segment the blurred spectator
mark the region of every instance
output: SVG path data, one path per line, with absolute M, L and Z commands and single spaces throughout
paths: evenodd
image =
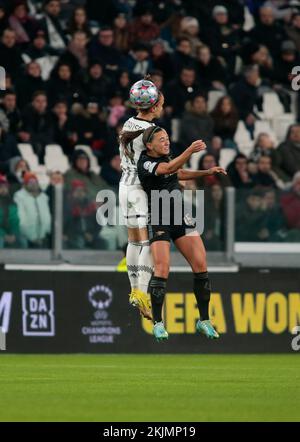
M 255 162 L 259 161 L 258 160 L 262 155 L 267 156 L 272 156 L 275 148 L 275 146 L 274 142 L 268 133 L 260 133 L 257 138 L 254 145 L 254 149 L 252 153 L 250 154 L 249 158 Z
M 275 19 L 273 8 L 269 6 L 262 6 L 259 10 L 259 20 L 258 24 L 254 27 L 250 33 L 250 38 L 259 44 L 265 45 L 270 51 L 272 57 L 276 58 L 279 54 L 280 48 L 282 41 L 286 40 L 286 34 L 284 29 Z
M 251 191 L 246 197 L 238 206 L 236 212 L 236 240 L 239 241 L 254 242 L 258 242 L 267 240 L 268 236 L 268 232 L 266 231 L 264 214 L 262 208 L 262 195 L 260 191 Z
M 281 49 L 280 56 L 275 59 L 274 80 L 282 85 L 289 90 L 291 89 L 291 82 L 293 77 L 291 72 L 294 66 L 300 66 L 300 59 L 297 53 L 296 44 L 292 41 L 284 41 L 281 45 Z
M 74 179 L 71 183 L 71 188 L 69 198 L 68 196 L 64 217 L 64 239 L 66 243 L 64 247 L 74 249 L 99 248 L 99 234 L 100 228 L 97 224 L 96 217 L 96 201 L 89 197 L 86 185 L 82 180 Z
M 52 117 L 48 109 L 47 95 L 43 91 L 38 91 L 34 93 L 32 102 L 25 110 L 22 116 L 22 127 L 19 136 L 22 142 L 31 143 L 35 152 L 39 158 L 40 162 L 44 161 L 45 146 L 53 142 L 54 136 L 54 126 Z
M 169 69 L 174 73 L 181 72 L 185 68 L 191 68 L 191 69 L 195 68 L 195 61 L 192 55 L 192 47 L 191 43 L 189 39 L 184 37 L 178 39 L 176 48 L 172 57 L 172 69 Z
M 224 6 L 220 5 L 216 5 L 213 9 L 212 13 L 213 21 L 213 26 L 204 28 L 205 35 L 205 39 L 215 56 L 219 56 L 223 58 L 226 63 L 228 71 L 231 75 L 235 72 L 236 56 L 240 48 L 240 38 L 239 31 L 233 28 L 229 21 L 228 9 Z
M 196 79 L 196 74 L 195 69 L 186 67 L 181 70 L 179 78 L 173 80 L 167 84 L 165 94 L 165 109 L 166 113 L 175 117 L 180 117 L 184 111 L 186 103 L 191 100 L 197 95 L 201 94 L 203 92 L 200 87 Z M 176 94 L 173 92 L 176 91 Z
M 253 176 L 252 174 L 252 179 L 255 186 L 266 187 L 272 187 L 277 188 L 276 183 L 272 173 L 272 161 L 270 156 L 261 155 L 258 160 L 257 163 L 257 171 Z
M 281 205 L 286 222 L 289 229 L 297 229 L 297 241 L 300 241 L 300 172 L 298 172 L 293 176 L 292 186 L 291 190 L 285 194 L 282 195 L 281 200 Z
M 210 187 L 216 184 L 223 186 L 228 186 L 230 183 L 226 175 L 218 174 L 214 174 L 216 175 L 212 175 L 198 178 L 196 182 L 197 182 L 197 189 L 205 189 Z M 207 170 L 213 167 L 219 166 L 216 159 L 211 153 L 206 153 L 200 157 L 198 170 Z
M 32 40 L 32 43 L 29 44 L 26 50 L 22 53 L 22 57 L 24 61 L 28 64 L 32 61 L 36 61 L 39 65 L 41 69 L 41 75 L 44 81 L 49 78 L 50 74 L 58 59 L 56 55 L 56 51 L 51 47 L 47 44 L 44 30 L 38 29 L 35 34 Z
M 14 135 L 15 136 L 19 129 L 21 124 L 21 114 L 18 108 L 17 107 L 17 97 L 15 92 L 11 90 L 7 90 L 4 94 L 4 95 L 0 109 L 3 111 L 7 118 L 9 122 L 9 127 L 8 131 Z
M 209 187 L 205 192 L 205 229 L 202 236 L 204 241 L 205 245 L 209 251 L 218 251 L 223 250 L 224 246 L 224 214 L 225 216 L 224 207 L 224 191 L 221 185 L 216 183 Z
M 134 42 L 142 42 L 144 43 L 149 42 L 157 38 L 160 33 L 160 29 L 157 23 L 154 22 L 152 9 L 146 4 L 145 6 L 140 8 L 138 12 L 139 16 L 134 20 L 130 27 L 130 42 L 131 46 Z
M 3 31 L 9 27 L 7 13 L 5 6 L 2 1 L 0 4 L 0 35 L 2 35 Z
M 245 65 L 257 65 L 259 69 L 259 73 L 262 78 L 272 81 L 274 80 L 274 65 L 273 60 L 267 47 L 251 41 L 251 42 L 245 44 L 241 50 L 241 54 L 243 61 Z
M 26 65 L 26 73 L 17 80 L 16 85 L 17 95 L 17 99 L 18 105 L 21 111 L 31 102 L 33 96 L 36 91 L 42 91 L 46 89 L 46 84 L 43 80 L 41 76 L 41 69 L 38 63 L 33 61 Z
M 173 74 L 172 70 L 170 68 L 172 61 L 170 54 L 166 51 L 165 43 L 162 39 L 158 39 L 153 42 L 152 46 L 151 55 L 153 67 L 155 70 L 159 70 L 162 73 L 165 80 L 168 80 L 172 78 Z
M 250 174 L 248 169 L 247 158 L 244 154 L 239 153 L 229 165 L 227 169 L 228 176 L 232 184 L 236 188 L 241 188 L 245 189 L 253 187 L 253 181 Z
M 132 82 L 131 78 L 127 70 L 122 70 L 124 71 L 121 71 L 117 81 L 116 87 L 116 91 L 121 95 L 124 101 L 128 100 L 130 90 Z M 153 79 L 151 76 L 151 80 L 153 81 Z
M 29 9 L 27 5 L 25 0 L 17 3 L 13 6 L 12 13 L 9 18 L 9 22 L 10 28 L 14 30 L 16 35 L 16 39 L 17 43 L 26 46 L 31 40 L 37 28 L 37 23 L 29 14 Z
M 65 101 L 59 101 L 53 106 L 54 129 L 54 137 L 53 141 L 61 146 L 65 154 L 69 157 L 71 157 L 73 153 L 74 146 L 78 140 L 78 138 L 72 119 L 69 114 L 67 104 Z
M 24 183 L 23 188 L 15 193 L 14 200 L 17 205 L 20 221 L 20 230 L 27 240 L 29 248 L 47 248 L 50 246 L 49 241 L 49 235 L 51 231 L 51 216 L 49 206 L 49 201 L 48 197 L 40 188 L 36 175 L 31 172 L 26 172 L 24 176 Z
M 259 88 L 262 84 L 262 80 L 259 74 L 259 70 L 257 66 L 253 65 L 254 66 L 249 66 L 245 69 L 243 77 L 232 87 L 231 91 L 231 95 L 237 108 L 239 111 L 241 119 L 243 119 L 252 137 L 254 132 L 254 124 L 257 118 L 257 114 L 256 109 L 261 110 L 262 106 L 262 98 L 260 93 Z
M 30 171 L 30 168 L 28 164 L 23 158 L 19 156 L 19 152 L 16 156 L 12 157 L 8 162 L 8 164 L 7 177 L 10 185 L 11 193 L 14 193 L 22 187 L 23 183 L 23 178 L 25 173 Z
M 120 157 L 121 156 L 117 154 L 103 162 L 101 168 L 101 175 L 104 180 L 111 186 L 117 189 L 122 173 Z
M 118 2 L 109 0 L 85 0 L 86 9 L 89 19 L 97 21 L 101 27 L 112 23 L 113 19 L 117 16 L 119 8 Z
M 98 192 L 102 189 L 106 189 L 109 187 L 105 181 L 99 176 L 90 170 L 90 161 L 88 155 L 82 150 L 79 149 L 74 151 L 72 162 L 72 168 L 64 175 L 66 190 L 70 192 L 72 188 L 72 180 L 79 180 L 85 183 L 88 193 L 89 198 L 94 201 Z
M 87 48 L 88 38 L 87 34 L 83 31 L 75 31 L 72 35 L 71 41 L 68 44 L 67 50 L 62 55 L 59 62 L 60 64 L 65 63 L 71 66 L 73 72 L 77 72 L 88 67 L 88 52 Z
M 48 44 L 53 48 L 56 49 L 58 54 L 65 50 L 67 42 L 67 39 L 60 21 L 61 8 L 61 4 L 59 0 L 46 0 L 44 4 L 44 18 L 41 20 L 40 25 L 43 29 L 45 31 Z
M 127 53 L 129 49 L 129 29 L 128 22 L 125 15 L 122 13 L 120 13 L 115 17 L 114 22 L 114 28 L 113 26 L 114 37 L 115 47 L 122 53 Z
M 197 95 L 191 101 L 190 105 L 184 113 L 181 121 L 179 138 L 179 142 L 186 148 L 186 146 L 190 145 L 194 140 L 201 139 L 205 142 L 209 149 L 211 144 L 211 140 L 213 135 L 213 131 L 214 125 L 213 121 L 207 110 L 207 103 L 205 98 L 201 95 Z
M 211 89 L 224 90 L 227 80 L 227 76 L 226 71 L 221 63 L 217 57 L 212 56 L 210 48 L 205 45 L 203 45 L 198 48 L 196 53 L 198 62 L 197 65 L 198 70 L 198 74 L 202 82 L 207 89 Z
M 286 140 L 280 144 L 273 154 L 274 169 L 278 174 L 284 181 L 291 181 L 295 173 L 300 170 L 300 124 L 295 124 L 290 126 L 287 135 Z
M 20 50 L 17 44 L 16 39 L 16 32 L 10 29 L 5 29 L 1 37 L 0 50 L 0 55 L 1 65 L 5 68 L 6 72 L 10 74 L 13 79 L 17 79 L 20 73 L 23 62 L 21 57 Z
M 73 11 L 67 27 L 67 31 L 71 36 L 77 31 L 83 31 L 87 36 L 89 38 L 92 36 L 88 22 L 85 8 L 81 6 L 77 6 Z
M 114 42 L 114 36 L 112 28 L 108 27 L 103 27 L 99 32 L 98 36 L 91 40 L 89 47 L 89 55 L 91 59 L 99 59 L 104 69 L 107 74 L 116 75 L 117 71 L 121 68 L 123 61 L 122 56 L 119 50 L 115 47 Z
M 109 112 L 108 119 L 107 121 L 109 126 L 113 128 L 117 126 L 119 122 L 124 116 L 126 111 L 126 107 L 124 105 L 122 97 L 120 94 L 116 93 L 115 95 L 110 98 L 108 110 Z
M 0 248 L 18 248 L 23 246 L 20 236 L 19 220 L 17 207 L 14 203 L 10 195 L 9 190 L 9 184 L 5 176 L 0 174 Z
M 108 76 L 103 73 L 103 66 L 99 60 L 93 60 L 90 64 L 88 70 L 86 78 L 85 78 L 82 86 L 85 97 L 89 98 L 94 96 L 100 104 L 106 104 L 109 95 L 111 91 L 111 82 Z
M 262 208 L 264 216 L 264 235 L 266 240 L 273 242 L 282 241 L 284 235 L 285 225 L 282 210 L 279 204 L 278 191 L 271 189 L 267 189 L 262 196 Z
M 14 156 L 19 154 L 16 141 L 15 136 L 8 133 L 7 132 L 9 127 L 9 123 L 7 119 L 6 118 L 5 114 L 3 114 L 7 122 L 7 126 L 3 127 L 3 121 L 0 121 L 0 161 L 4 162 L 8 160 Z M 0 117 L 1 119 L 1 115 L 0 113 Z
M 131 51 L 130 51 L 126 61 L 126 67 L 130 72 L 132 74 L 138 79 L 145 76 L 152 68 L 152 63 L 149 56 L 149 48 L 144 44 L 136 44 Z
M 52 73 L 51 78 L 48 83 L 47 91 L 50 107 L 57 101 L 62 99 L 67 101 L 68 105 L 71 105 L 73 101 L 81 95 L 78 83 L 75 78 L 75 73 L 72 69 L 71 65 L 67 63 L 61 62 Z
M 211 114 L 211 116 L 214 122 L 214 133 L 221 138 L 224 144 L 224 147 L 236 147 L 234 140 L 234 136 L 238 125 L 239 117 L 238 111 L 232 99 L 228 96 L 223 96 L 225 97 L 220 98 Z
M 298 12 L 293 14 L 291 18 L 289 23 L 286 28 L 286 32 L 288 36 L 295 44 L 297 48 L 297 51 L 300 52 L 300 11 Z
M 191 52 L 191 56 L 195 57 L 197 53 L 199 47 L 203 44 L 199 38 L 199 33 L 200 29 L 199 27 L 199 23 L 196 17 L 194 17 L 186 16 L 181 19 L 180 26 L 180 37 L 184 37 L 188 39 L 190 41 L 192 49 Z

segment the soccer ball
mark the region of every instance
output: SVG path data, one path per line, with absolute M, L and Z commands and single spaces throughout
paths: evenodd
M 133 84 L 130 90 L 130 101 L 133 106 L 137 109 L 147 109 L 153 106 L 158 100 L 159 96 L 159 92 L 156 86 L 151 81 L 147 80 L 140 80 Z

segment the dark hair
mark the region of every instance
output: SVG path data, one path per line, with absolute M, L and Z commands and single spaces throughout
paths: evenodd
M 119 137 L 119 141 L 122 146 L 123 146 L 126 157 L 127 155 L 129 158 L 133 158 L 133 151 L 130 150 L 130 144 L 138 137 L 143 134 L 142 141 L 145 146 L 145 148 L 147 143 L 151 141 L 155 133 L 163 130 L 161 127 L 157 126 L 152 126 L 148 128 L 135 131 L 126 131 L 121 133 Z

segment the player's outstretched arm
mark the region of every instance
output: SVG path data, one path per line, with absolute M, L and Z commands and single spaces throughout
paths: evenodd
M 202 140 L 198 140 L 194 142 L 193 142 L 182 154 L 172 160 L 168 163 L 160 163 L 156 170 L 156 175 L 169 175 L 177 172 L 187 161 L 191 156 L 192 154 L 206 149 L 206 145 Z
M 179 169 L 177 173 L 177 176 L 179 180 L 183 180 L 183 181 L 187 180 L 198 179 L 197 178 L 211 175 L 219 173 L 223 175 L 227 175 L 227 172 L 221 167 L 217 166 L 207 170 L 201 170 L 197 171 L 185 169 Z

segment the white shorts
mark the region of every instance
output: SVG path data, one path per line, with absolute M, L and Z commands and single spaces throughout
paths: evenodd
M 143 228 L 147 227 L 148 207 L 148 203 L 147 196 L 140 184 L 136 185 L 130 185 L 130 186 L 120 183 L 119 188 L 119 202 L 125 221 L 125 225 L 129 228 Z

